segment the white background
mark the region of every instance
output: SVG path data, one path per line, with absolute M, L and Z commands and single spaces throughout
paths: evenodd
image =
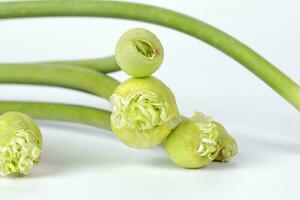
M 0 200 L 17 199 L 148 199 L 274 199 L 299 199 L 300 159 L 300 113 L 256 77 L 230 58 L 211 47 L 195 39 L 178 32 L 157 26 L 144 23 L 112 19 L 82 18 L 46 18 L 40 19 L 0 20 L 0 62 L 16 62 L 99 57 L 112 54 L 118 37 L 125 31 L 134 27 L 144 27 L 156 33 L 165 47 L 165 63 L 155 75 L 172 88 L 176 96 L 182 115 L 191 116 L 194 111 L 198 110 L 210 115 L 224 124 L 232 135 L 236 138 L 239 145 L 239 155 L 229 164 L 214 163 L 202 169 L 192 170 L 178 168 L 169 161 L 163 149 L 135 150 L 126 147 L 108 132 L 87 126 L 53 122 L 40 122 L 45 140 L 42 163 L 26 178 L 0 177 Z M 227 32 L 245 43 L 260 53 L 296 81 L 300 84 L 300 6 L 299 1 L 253 0 L 215 0 L 211 1 L 197 0 L 184 1 L 176 0 L 139 1 L 180 11 L 205 21 Z M 74 103 L 105 108 L 109 108 L 107 102 L 93 96 L 65 89 L 45 87 L 8 85 L 1 84 L 0 89 L 0 100 L 32 100 Z M 123 80 L 128 77 L 120 72 L 113 75 Z

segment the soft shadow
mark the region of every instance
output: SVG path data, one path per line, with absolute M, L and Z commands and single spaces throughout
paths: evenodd
M 61 173 L 66 173 L 74 171 L 81 171 L 88 170 L 92 168 L 96 168 L 100 170 L 109 170 L 114 169 L 118 170 L 126 166 L 140 165 L 171 170 L 179 170 L 182 169 L 173 164 L 167 156 L 164 150 L 160 149 L 139 151 L 129 148 L 116 139 L 113 135 L 101 129 L 85 126 L 63 123 L 41 122 L 41 126 L 57 129 L 58 134 L 50 137 L 50 140 L 45 141 L 45 146 L 40 165 L 36 167 L 30 177 L 36 178 L 55 175 Z M 239 147 L 239 152 L 236 158 L 228 163 L 217 162 L 211 163 L 202 170 L 233 170 L 241 167 L 253 165 L 263 162 L 273 163 L 277 156 L 274 152 L 290 153 L 299 155 L 300 151 L 300 142 L 287 138 L 275 137 L 261 132 L 262 138 L 257 134 L 253 135 L 244 133 L 235 134 Z M 67 129 L 75 134 L 67 134 L 63 136 L 58 133 L 62 129 Z M 53 135 L 57 132 L 54 130 Z
M 158 152 L 150 150 L 137 150 L 130 148 L 119 141 L 111 134 L 101 129 L 89 127 L 63 123 L 54 123 L 45 122 L 41 123 L 42 127 L 48 127 L 49 129 L 44 130 L 46 141 L 45 139 L 41 162 L 34 170 L 28 178 L 39 178 L 47 176 L 53 176 L 62 173 L 71 173 L 75 171 L 80 171 L 80 172 L 97 168 L 99 170 L 110 170 L 114 169 L 119 170 L 123 167 L 130 166 L 144 165 L 145 158 L 151 158 L 160 154 Z M 67 130 L 73 132 L 70 134 L 63 130 Z M 161 165 L 167 162 L 159 162 Z M 106 136 L 105 138 L 98 136 Z M 170 167 L 172 167 L 172 163 L 170 163 Z M 63 133 L 67 133 L 64 136 Z
M 44 144 L 41 161 L 34 169 L 32 173 L 27 178 L 40 178 L 40 177 L 56 175 L 61 173 L 65 173 L 76 170 L 85 170 L 82 168 L 99 167 L 99 169 L 103 170 L 107 168 L 120 167 L 120 164 L 129 163 L 135 161 L 122 156 L 122 151 L 131 151 L 124 145 L 120 144 L 120 143 L 111 132 L 99 128 L 62 122 L 56 122 L 40 121 L 41 128 L 50 128 L 44 132 L 47 139 Z M 61 132 L 66 134 L 62 136 Z M 72 132 L 72 134 L 68 134 L 68 132 Z
M 53 176 L 61 173 L 65 173 L 69 171 L 78 169 L 82 167 L 95 166 L 99 166 L 103 167 L 106 165 L 118 165 L 118 160 L 125 163 L 126 159 L 122 157 L 122 153 L 116 153 L 116 151 L 110 151 L 114 148 L 118 149 L 119 148 L 114 146 L 122 146 L 118 140 L 115 137 L 112 132 L 102 129 L 84 125 L 72 124 L 73 123 L 61 122 L 39 121 L 40 128 L 50 128 L 46 131 L 51 133 L 50 141 L 48 132 L 47 135 L 47 140 L 44 140 L 43 150 L 41 160 L 33 169 L 32 173 L 27 176 L 27 178 L 39 178 L 47 176 Z M 69 131 L 63 133 L 73 132 L 70 134 L 64 134 L 66 135 L 59 134 L 61 130 L 65 130 Z M 10 179 L 18 179 L 21 177 L 12 175 L 13 176 L 6 176 Z M 81 138 L 74 140 L 71 138 Z M 92 139 L 92 146 L 90 144 Z M 62 140 L 63 137 L 66 140 Z
M 145 161 L 144 162 L 143 164 L 146 166 L 151 166 L 160 168 L 164 169 L 173 170 L 181 170 L 179 169 L 188 170 L 199 170 L 199 168 L 193 169 L 189 169 L 180 167 L 175 165 L 170 159 L 163 149 L 159 149 L 159 152 L 156 148 L 157 155 L 153 156 Z M 237 166 L 236 161 L 235 163 L 236 158 L 235 158 L 229 162 L 212 162 L 208 165 L 204 167 L 201 168 L 202 172 L 204 170 L 234 170 Z
M 144 160 L 143 165 L 148 166 L 154 167 L 156 168 L 169 169 L 174 170 L 174 169 L 178 170 L 178 167 L 174 164 L 172 162 L 167 156 L 163 157 L 160 155 L 158 154 L 154 157 L 150 158 L 146 160 Z M 161 151 L 160 153 L 162 153 Z
M 291 153 L 297 155 L 299 155 L 300 151 L 300 140 L 297 140 L 292 138 L 282 137 L 277 136 L 279 135 L 273 136 L 265 137 L 260 137 L 257 135 L 253 136 L 247 135 L 241 135 L 239 136 L 239 140 L 243 140 L 251 146 L 252 148 L 261 147 L 270 151 L 272 150 L 283 151 L 281 152 Z
M 271 133 L 267 132 L 261 132 L 260 135 L 256 134 L 250 135 L 252 134 L 244 134 L 240 133 L 236 138 L 238 143 L 239 148 L 239 152 L 236 159 L 237 161 L 237 167 L 255 165 L 261 163 L 270 163 L 274 162 L 279 159 L 279 155 L 290 154 L 295 155 L 299 155 L 300 151 L 300 141 L 291 138 L 285 137 L 279 137 L 278 133 L 274 134 L 269 134 Z

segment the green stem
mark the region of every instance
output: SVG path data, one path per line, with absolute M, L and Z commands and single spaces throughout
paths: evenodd
M 197 38 L 211 45 L 225 53 L 243 65 L 249 70 L 260 78 L 300 111 L 300 87 L 292 80 L 257 53 L 239 41 L 227 34 L 212 26 L 194 18 L 169 10 L 157 7 L 147 5 L 132 3 L 109 1 L 39 1 L 23 2 L 5 2 L 0 4 L 0 18 L 6 19 L 10 18 L 27 17 L 58 16 L 95 16 L 121 18 L 127 19 L 138 20 L 157 24 L 172 28 Z
M 119 71 L 121 70 L 119 66 L 116 61 L 114 55 L 102 58 L 87 59 L 67 60 L 47 61 L 40 62 L 24 63 L 0 63 L 0 67 L 4 66 L 8 67 L 11 66 L 19 66 L 21 65 L 25 67 L 28 66 L 32 66 L 49 65 L 49 64 L 53 66 L 58 65 L 68 65 L 79 66 L 85 68 L 91 69 L 104 73 L 109 73 Z
M 100 72 L 107 73 L 118 71 L 120 70 L 120 68 L 117 63 L 114 56 L 108 56 L 108 57 L 93 59 L 72 60 L 64 61 L 56 61 L 46 62 L 32 63 L 37 65 L 42 64 L 61 64 L 74 65 L 83 67 L 93 69 Z M 4 64 L 0 64 L 0 66 L 2 65 Z
M 111 95 L 114 90 L 119 84 L 119 82 L 99 72 L 90 69 L 74 66 L 68 65 L 48 64 L 32 65 L 28 65 L 25 67 L 21 64 L 11 65 L 5 66 L 0 66 L 0 83 L 14 83 L 37 84 L 59 86 L 70 88 L 87 92 L 108 99 Z
M 73 122 L 78 123 L 90 125 L 110 130 L 110 117 L 111 113 L 108 111 L 84 106 L 61 104 L 49 103 L 27 102 L 12 102 L 0 101 L 0 114 L 11 111 L 21 112 L 29 115 L 34 118 L 39 119 L 52 120 Z

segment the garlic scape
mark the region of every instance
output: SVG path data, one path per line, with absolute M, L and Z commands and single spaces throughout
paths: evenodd
M 136 148 L 146 148 L 156 146 L 161 143 L 178 124 L 181 118 L 180 117 L 175 98 L 171 90 L 166 85 L 156 78 L 152 76 L 145 78 L 132 78 L 124 82 L 117 87 L 110 98 L 110 103 L 112 107 L 111 124 L 112 129 L 120 140 L 129 146 Z
M 202 113 L 196 112 L 194 116 L 190 119 L 183 117 L 181 123 L 174 129 L 166 140 L 163 145 L 167 152 L 171 160 L 177 165 L 186 168 L 199 168 L 205 166 L 214 160 L 219 160 L 226 161 L 235 155 L 237 151 L 236 142 L 232 143 L 233 139 L 228 134 L 222 126 L 211 118 L 204 115 Z M 227 148 L 234 146 L 235 150 L 231 151 Z M 228 141 L 228 137 L 230 137 L 231 141 Z
M 277 68 L 270 62 L 254 51 L 254 50 L 228 34 L 207 23 L 192 17 L 170 10 L 163 8 L 137 3 L 110 1 L 67 1 L 30 1 L 0 2 L 0 19 L 24 18 L 33 17 L 81 16 L 100 17 L 108 17 L 132 20 L 137 20 L 164 26 L 184 33 L 204 42 L 223 52 L 238 62 L 245 67 L 268 85 L 298 110 L 300 110 L 300 86 Z M 85 65 L 90 65 L 89 61 L 84 61 Z
M 149 76 L 157 70 L 163 62 L 164 54 L 163 46 L 157 37 L 151 32 L 145 29 L 141 28 L 134 28 L 124 33 L 120 38 L 116 46 L 115 57 L 118 64 L 123 71 L 129 75 L 136 77 L 145 77 Z
M 28 116 L 24 114 L 16 112 L 8 112 L 0 115 L 0 175 L 3 176 L 11 174 L 20 175 L 26 175 L 30 173 L 34 165 L 39 162 L 42 146 L 42 136 L 40 131 L 38 127 L 32 119 Z

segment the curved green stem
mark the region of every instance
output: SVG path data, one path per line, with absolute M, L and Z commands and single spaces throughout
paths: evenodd
M 51 66 L 60 65 L 68 65 L 77 66 L 81 67 L 95 70 L 104 73 L 109 73 L 119 71 L 121 70 L 118 64 L 117 63 L 114 55 L 110 56 L 109 56 L 101 58 L 85 59 L 67 60 L 61 60 L 49 61 L 37 62 L 27 63 L 29 62 L 21 63 L 0 63 L 0 67 L 5 66 L 7 67 L 12 66 L 19 66 L 21 65 L 25 67 L 28 66 L 53 65 Z
M 120 68 L 117 63 L 114 56 L 108 56 L 108 57 L 93 59 L 72 60 L 62 61 L 58 61 L 40 62 L 31 64 L 31 65 L 36 64 L 38 65 L 43 64 L 61 64 L 74 65 L 83 67 L 93 69 L 100 72 L 104 73 L 108 73 L 118 71 L 120 70 Z M 0 64 L 1 67 L 4 64 Z
M 225 53 L 243 65 L 249 70 L 256 75 L 299 110 L 300 110 L 300 88 L 297 84 L 257 53 L 239 41 L 227 34 L 212 26 L 194 18 L 169 10 L 157 7 L 147 5 L 132 3 L 109 1 L 36 1 L 26 2 L 8 2 L 0 3 L 0 18 L 5 19 L 11 18 L 26 17 L 59 16 L 95 16 L 121 18 L 127 19 L 138 20 L 157 24 L 172 28 L 197 38 L 211 45 Z
M 73 122 L 78 123 L 90 125 L 110 130 L 110 117 L 111 113 L 108 111 L 94 108 L 90 107 L 66 104 L 45 103 L 31 102 L 18 102 L 0 101 L 0 114 L 11 111 L 21 112 L 29 115 L 34 118 L 39 119 L 52 120 Z
M 117 63 L 114 56 L 112 56 L 114 55 L 102 58 L 88 59 L 68 60 L 48 61 L 41 62 L 25 63 L 0 63 L 0 67 L 5 66 L 19 66 L 21 65 L 25 67 L 26 66 L 38 66 L 48 64 L 55 66 L 53 65 L 69 65 L 78 66 L 95 70 L 104 73 L 108 73 L 117 71 L 121 70 Z
M 16 65 L 0 66 L 0 83 L 14 83 L 37 84 L 59 86 L 65 87 L 83 91 L 108 99 L 111 95 L 115 88 L 119 85 L 118 81 L 103 74 L 99 72 L 93 70 L 75 66 L 67 65 L 50 64 L 30 65 L 24 66 L 20 64 L 14 64 Z

